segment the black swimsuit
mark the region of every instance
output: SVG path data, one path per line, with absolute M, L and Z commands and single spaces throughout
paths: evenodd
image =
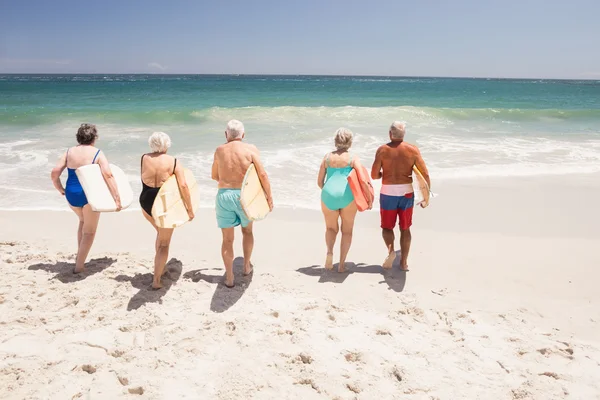
M 142 208 L 148 215 L 152 216 L 152 210 L 154 201 L 158 194 L 160 187 L 151 187 L 145 184 L 142 179 L 142 189 L 139 200 Z M 176 158 L 175 160 L 172 174 L 176 173 L 175 172 L 176 164 Z M 143 155 L 141 161 L 141 169 L 143 165 L 143 159 L 145 155 Z

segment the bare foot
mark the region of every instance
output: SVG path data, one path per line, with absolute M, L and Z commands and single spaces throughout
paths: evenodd
M 165 267 L 162 272 L 161 277 L 166 275 L 168 273 L 168 269 L 169 268 Z
M 248 276 L 248 275 L 252 274 L 254 268 L 251 262 L 248 266 L 244 265 L 244 269 L 243 274 L 244 276 Z
M 406 272 L 409 271 L 408 265 L 406 263 L 402 265 L 401 266 L 401 270 Z
M 326 261 L 324 266 L 326 270 L 332 270 L 333 268 L 333 254 L 329 253 L 326 257 Z
M 386 269 L 391 269 L 393 265 L 394 260 L 395 262 L 396 255 L 395 251 L 393 251 L 389 253 L 382 265 L 383 268 Z
M 346 272 L 345 263 L 345 262 L 338 264 L 338 273 L 342 273 Z
M 84 272 L 85 268 L 85 267 L 80 268 L 82 269 L 74 268 L 72 272 L 74 273 L 72 274 L 78 274 Z
M 231 289 L 232 288 L 235 286 L 234 280 L 228 281 L 226 278 L 224 281 L 224 284 L 226 287 Z
M 235 286 L 234 281 L 234 275 L 232 272 L 231 276 L 228 276 L 228 274 L 225 275 L 224 281 L 224 285 L 229 288 L 233 288 Z
M 158 283 L 154 282 L 152 284 L 152 288 L 155 290 L 161 289 L 163 287 L 161 283 L 160 284 L 160 280 Z

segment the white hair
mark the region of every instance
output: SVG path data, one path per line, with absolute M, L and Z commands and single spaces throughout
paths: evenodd
M 353 139 L 353 133 L 348 129 L 343 127 L 338 129 L 335 133 L 335 140 L 334 138 L 335 145 L 338 150 L 347 150 L 351 147 Z
M 406 132 L 406 123 L 401 121 L 394 121 L 390 127 L 390 132 L 392 139 L 396 139 L 403 140 Z
M 227 139 L 232 140 L 241 138 L 244 133 L 244 125 L 240 121 L 233 119 L 235 120 L 230 120 L 227 124 L 226 131 Z
M 154 132 L 148 140 L 149 145 L 152 151 L 160 153 L 165 153 L 171 145 L 171 139 L 166 133 L 162 132 Z

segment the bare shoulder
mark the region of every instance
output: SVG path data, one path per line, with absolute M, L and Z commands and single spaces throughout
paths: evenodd
M 225 149 L 225 144 L 221 144 L 223 145 L 218 146 L 215 151 L 215 156 L 217 156 L 223 153 Z
M 379 146 L 376 152 L 377 156 L 378 155 L 382 154 L 387 151 L 389 147 L 388 144 L 384 144 L 384 145 Z
M 414 153 L 417 154 L 420 152 L 418 147 L 415 145 L 410 143 L 404 142 L 405 146 Z
M 259 151 L 256 145 L 248 143 L 245 143 L 246 147 L 251 151 L 258 154 L 259 152 Z

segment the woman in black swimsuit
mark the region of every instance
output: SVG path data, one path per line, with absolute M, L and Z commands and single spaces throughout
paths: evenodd
M 162 132 L 154 132 L 148 140 L 152 153 L 144 154 L 141 159 L 141 171 L 142 191 L 140 195 L 140 203 L 144 217 L 153 225 L 157 232 L 155 247 L 156 253 L 154 263 L 154 276 L 152 286 L 155 290 L 161 288 L 161 278 L 165 271 L 165 266 L 168 256 L 170 243 L 174 228 L 161 228 L 156 225 L 152 216 L 152 208 L 157 195 L 160 189 L 170 176 L 175 175 L 178 183 L 179 189 L 188 212 L 190 220 L 194 219 L 194 214 L 191 202 L 190 192 L 186 182 L 183 167 L 174 157 L 166 154 L 171 142 L 169 136 Z

